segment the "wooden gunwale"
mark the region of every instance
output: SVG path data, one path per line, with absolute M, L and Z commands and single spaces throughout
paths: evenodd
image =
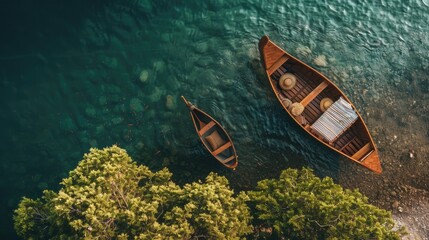
M 223 165 L 228 168 L 235 170 L 238 164 L 238 158 L 235 147 L 230 136 L 226 131 L 221 124 L 212 117 L 188 101 L 186 99 L 183 95 L 181 97 L 189 109 L 191 118 L 196 131 L 201 141 L 205 147 L 216 160 L 217 160 Z M 224 139 L 226 143 L 215 150 L 212 152 L 211 148 L 204 139 L 205 134 L 211 131 L 214 127 L 216 130 L 220 131 L 225 135 L 227 139 Z M 231 156 L 228 156 L 224 158 L 220 157 L 221 153 L 230 148 L 231 148 L 232 152 Z M 197 111 L 207 117 L 211 121 L 205 122 L 200 119 L 196 113 Z M 235 161 L 231 164 L 227 164 L 233 161 Z
M 311 127 L 301 125 L 299 121 L 294 117 L 290 113 L 282 104 L 282 106 L 294 120 L 298 125 L 324 145 L 353 161 L 377 173 L 381 173 L 382 170 L 376 146 L 363 119 L 352 103 L 342 91 L 332 82 L 322 74 L 298 59 L 289 54 L 274 43 L 267 37 L 267 36 L 263 36 L 259 43 L 259 49 L 265 70 L 272 88 L 278 100 L 282 103 L 282 95 L 288 97 L 293 102 L 301 102 L 320 85 L 321 82 L 311 82 L 313 77 L 329 84 L 322 91 L 318 92 L 316 96 L 311 96 L 311 101 L 303 101 L 307 103 L 303 115 L 311 125 L 322 114 L 315 103 L 321 100 L 320 96 L 329 89 L 333 95 L 342 96 L 347 102 L 351 104 L 358 116 L 357 120 L 331 143 L 323 141 L 318 135 L 311 131 Z M 286 92 L 279 89 L 277 82 L 281 75 L 288 72 L 288 63 L 293 65 L 296 69 L 292 72 L 297 78 L 297 82 L 293 90 Z M 343 138 L 349 135 L 351 136 L 348 140 Z M 369 145 L 371 150 L 365 152 Z M 279 61 L 283 64 L 277 67 Z M 366 138 L 368 141 L 363 143 L 358 141 L 365 141 Z M 357 154 L 359 151 L 364 152 L 363 154 Z M 302 80 L 307 79 L 308 81 Z

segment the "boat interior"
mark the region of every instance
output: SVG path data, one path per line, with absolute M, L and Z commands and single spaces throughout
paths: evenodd
M 217 124 L 209 117 L 204 113 L 196 109 L 194 109 L 191 114 L 196 121 L 195 122 L 199 134 L 204 144 L 217 159 L 221 162 L 225 164 L 230 165 L 234 164 L 236 158 L 232 144 L 225 132 L 224 129 Z
M 310 126 L 323 114 L 320 105 L 322 98 L 331 98 L 334 102 L 342 96 L 341 92 L 335 87 L 314 71 L 308 69 L 308 67 L 292 58 L 283 59 L 283 63 L 278 65 L 277 69 L 273 69 L 270 78 L 279 98 L 286 98 L 292 102 L 299 102 L 304 106 L 304 110 L 297 121 L 311 134 L 332 147 L 357 161 L 363 161 L 374 149 L 370 137 L 366 135 L 367 131 L 361 119 L 359 118 L 332 141 L 329 142 L 312 130 Z M 289 90 L 283 90 L 279 85 L 279 78 L 286 73 L 291 73 L 295 76 L 296 80 L 295 86 Z

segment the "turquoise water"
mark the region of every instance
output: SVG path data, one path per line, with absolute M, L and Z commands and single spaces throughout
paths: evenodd
M 349 164 L 308 137 L 295 125 L 275 100 L 261 67 L 257 45 L 259 38 L 265 33 L 285 49 L 326 74 L 347 94 L 361 112 L 374 105 L 383 106 L 381 110 L 404 114 L 407 109 L 397 109 L 386 101 L 394 101 L 400 95 L 410 97 L 422 107 L 429 103 L 428 67 L 429 35 L 429 0 L 393 1 L 287 1 L 182 1 L 141 1 L 113 1 L 87 4 L 79 1 L 64 5 L 51 1 L 41 5 L 26 3 L 4 4 L 1 21 L 3 32 L 0 42 L 0 64 L 1 136 L 0 140 L 1 178 L 0 182 L 2 227 L 1 236 L 14 237 L 11 222 L 12 211 L 22 196 L 38 197 L 44 188 L 58 189 L 58 184 L 78 162 L 90 147 L 102 147 L 116 144 L 127 149 L 132 158 L 156 170 L 166 166 L 171 169 L 177 182 L 182 183 L 202 178 L 212 171 L 226 175 L 235 189 L 249 189 L 260 179 L 277 176 L 281 169 L 289 167 L 311 166 L 319 175 L 337 178 L 340 164 Z M 223 168 L 210 157 L 196 137 L 187 109 L 180 99 L 182 95 L 219 120 L 231 134 L 236 146 L 240 164 L 235 172 Z M 312 60 L 321 55 L 327 56 L 327 67 L 316 66 Z M 367 114 L 362 114 L 371 130 L 378 126 Z M 428 126 L 427 107 L 420 117 L 422 127 Z

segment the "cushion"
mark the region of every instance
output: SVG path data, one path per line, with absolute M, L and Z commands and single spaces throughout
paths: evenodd
M 221 137 L 217 131 L 216 130 L 204 139 L 208 142 L 212 149 L 212 151 L 216 150 L 217 149 L 221 146 L 225 144 L 225 140 Z

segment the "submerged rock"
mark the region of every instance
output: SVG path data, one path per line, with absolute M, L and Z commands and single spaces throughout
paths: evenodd
M 96 114 L 96 109 L 92 107 L 87 107 L 85 110 L 86 115 L 89 117 L 94 117 Z
M 153 7 L 151 1 L 149 0 L 138 0 L 140 1 L 135 1 L 136 5 L 140 8 L 138 9 L 142 11 L 145 13 L 151 13 L 153 11 Z
M 210 56 L 203 55 L 203 56 L 199 58 L 197 62 L 195 62 L 195 66 L 196 65 L 200 67 L 203 67 L 204 68 L 209 66 L 212 65 L 213 61 L 214 61 L 213 58 L 209 57 Z
M 130 109 L 133 111 L 138 112 L 142 112 L 144 109 L 143 105 L 141 100 L 137 98 L 133 98 L 132 100 L 131 98 L 130 105 Z
M 138 142 L 135 147 L 137 150 L 142 150 L 144 147 L 145 146 L 143 142 Z
M 174 110 L 176 106 L 176 103 L 174 97 L 171 95 L 167 95 L 166 98 L 166 108 L 170 110 Z
M 73 120 L 69 117 L 66 118 L 61 121 L 60 122 L 60 127 L 63 131 L 68 132 L 72 132 L 77 130 L 77 127 Z
M 112 119 L 111 120 L 111 121 L 113 125 L 117 125 L 123 122 L 124 119 L 121 117 L 116 117 Z
M 114 57 L 102 56 L 101 59 L 101 63 L 107 67 L 111 68 L 112 69 L 116 68 L 118 65 L 118 60 L 115 58 Z
M 161 88 L 157 87 L 156 86 L 152 93 L 148 98 L 149 98 L 150 102 L 155 103 L 153 102 L 158 102 L 161 98 L 164 93 L 164 92 Z
M 165 68 L 165 63 L 161 60 L 154 62 L 153 66 L 155 70 L 155 71 L 159 72 L 164 70 Z
M 151 110 L 147 110 L 145 113 L 146 120 L 147 119 L 151 119 L 155 118 L 156 113 L 154 109 L 149 109 Z
M 202 54 L 207 52 L 208 48 L 208 43 L 206 42 L 200 42 L 196 44 L 194 49 L 195 51 L 196 52 Z
M 148 78 L 149 78 L 149 74 L 148 70 L 142 70 L 140 73 L 140 74 L 139 78 L 140 82 L 144 83 L 147 82 Z
M 104 105 L 107 104 L 107 98 L 105 96 L 101 96 L 99 99 L 99 103 L 100 105 Z
M 311 54 L 312 52 L 310 48 L 306 46 L 299 45 L 296 50 L 297 54 L 304 55 L 302 56 L 307 56 Z
M 162 42 L 167 43 L 169 43 L 170 42 L 172 37 L 171 36 L 169 33 L 163 33 L 160 38 Z
M 314 59 L 314 64 L 316 64 L 318 66 L 323 67 L 327 67 L 327 61 L 326 56 L 322 55 L 320 55 Z

